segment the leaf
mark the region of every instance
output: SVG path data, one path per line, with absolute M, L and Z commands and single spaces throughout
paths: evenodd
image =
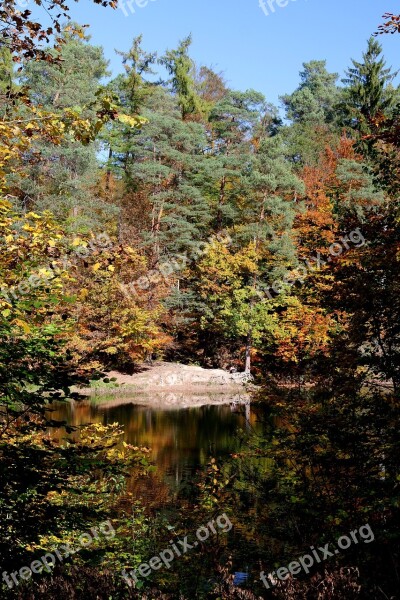
M 23 329 L 26 334 L 27 334 L 31 333 L 31 329 L 28 324 L 24 321 L 20 319 L 16 318 L 18 319 L 14 319 L 13 323 L 17 325 Z
M 114 346 L 110 346 L 104 350 L 104 352 L 110 355 L 114 355 L 118 353 L 118 349 Z
M 118 119 L 120 122 L 133 128 L 139 128 L 144 124 L 148 122 L 147 118 L 141 117 L 134 117 L 124 114 L 118 114 Z

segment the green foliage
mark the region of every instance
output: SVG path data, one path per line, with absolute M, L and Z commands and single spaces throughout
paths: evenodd
M 129 447 L 117 448 L 122 432 L 118 424 L 107 426 L 96 425 L 81 428 L 75 439 L 67 439 L 65 433 L 73 433 L 68 425 L 53 419 L 51 406 L 54 401 L 78 400 L 80 395 L 71 391 L 71 386 L 85 383 L 93 372 L 66 347 L 72 324 L 65 315 L 57 315 L 56 306 L 64 300 L 63 286 L 69 274 L 62 270 L 48 273 L 45 278 L 27 279 L 32 271 L 47 271 L 42 262 L 50 260 L 56 242 L 61 236 L 59 229 L 48 215 L 41 217 L 32 212 L 20 219 L 11 211 L 8 203 L 1 201 L 1 248 L 3 260 L 0 275 L 1 292 L 0 310 L 0 479 L 2 494 L 0 502 L 1 530 L 0 558 L 3 568 L 12 570 L 17 562 L 23 565 L 31 562 L 37 551 L 48 551 L 50 545 L 72 542 L 77 531 L 83 532 L 104 519 L 115 500 L 116 484 L 123 484 L 127 466 L 139 462 Z
M 101 226 L 102 212 L 104 220 L 116 211 L 100 202 L 95 190 L 98 177 L 98 168 L 96 155 L 98 147 L 94 141 L 84 147 L 79 141 L 66 138 L 56 149 L 51 141 L 41 140 L 33 144 L 32 150 L 34 159 L 29 170 L 20 180 L 15 182 L 19 189 L 18 194 L 23 205 L 39 210 L 51 209 L 54 214 L 77 231 Z M 87 36 L 83 41 L 77 34 L 70 33 L 69 26 L 63 32 L 64 41 L 61 52 L 61 62 L 51 63 L 44 61 L 30 61 L 25 64 L 20 77 L 20 82 L 31 90 L 31 97 L 36 105 L 60 115 L 64 109 L 75 108 L 82 119 L 93 119 L 96 112 L 88 107 L 95 102 L 101 79 L 107 74 L 107 64 L 104 58 L 102 49 L 89 45 Z
M 311 122 L 314 126 L 332 123 L 336 120 L 335 108 L 340 93 L 337 85 L 338 73 L 331 74 L 326 69 L 326 61 L 314 61 L 303 64 L 304 71 L 300 72 L 301 83 L 297 89 L 293 94 L 282 96 L 282 101 L 285 107 L 287 118 L 294 122 L 303 123 Z
M 5 94 L 8 88 L 12 85 L 14 77 L 13 68 L 12 57 L 10 51 L 6 48 L 2 47 L 0 50 L 0 93 Z
M 180 107 L 182 119 L 185 120 L 201 115 L 203 111 L 203 105 L 201 100 L 196 92 L 194 78 L 194 64 L 188 53 L 192 42 L 191 36 L 181 41 L 177 49 L 167 51 L 160 61 L 166 68 L 168 72 L 172 77 L 171 83 L 172 91 L 176 94 L 179 108 Z
M 374 38 L 369 38 L 367 50 L 363 54 L 363 62 L 352 60 L 352 67 L 347 71 L 347 75 L 343 82 L 346 86 L 344 92 L 344 112 L 348 114 L 345 123 L 349 126 L 354 128 L 363 135 L 367 135 L 379 128 L 379 119 L 391 115 L 399 102 L 398 90 L 393 87 L 392 83 L 397 73 L 386 67 L 386 63 L 382 55 L 382 45 Z
M 343 92 L 337 85 L 338 73 L 331 74 L 326 69 L 326 61 L 314 61 L 303 64 L 304 69 L 300 74 L 300 86 L 290 95 L 284 95 L 281 99 L 285 109 L 287 118 L 291 121 L 291 125 L 283 129 L 283 135 L 287 145 L 286 154 L 296 165 L 317 165 L 321 154 L 328 144 L 333 144 L 339 133 L 338 125 L 340 120 L 340 113 L 337 108 Z

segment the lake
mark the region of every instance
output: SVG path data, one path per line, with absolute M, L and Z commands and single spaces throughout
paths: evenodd
M 219 395 L 217 400 L 211 396 L 209 405 L 199 405 L 199 396 L 177 395 L 168 393 L 164 407 L 153 398 L 150 406 L 143 396 L 122 399 L 101 397 L 95 397 L 81 402 L 59 403 L 54 405 L 52 418 L 66 421 L 73 426 L 80 426 L 90 423 L 100 423 L 105 425 L 117 422 L 124 427 L 124 441 L 135 446 L 151 448 L 150 458 L 157 467 L 157 474 L 167 485 L 171 491 L 176 491 L 191 480 L 196 472 L 207 464 L 211 457 L 222 460 L 240 448 L 241 432 L 257 431 L 260 427 L 249 400 L 237 396 L 227 396 L 224 401 Z

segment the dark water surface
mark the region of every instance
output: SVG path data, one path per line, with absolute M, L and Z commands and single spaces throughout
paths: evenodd
M 122 403 L 115 399 L 95 398 L 84 402 L 55 405 L 52 417 L 56 419 L 65 420 L 71 425 L 76 426 L 92 423 L 112 424 L 117 422 L 124 427 L 125 441 L 132 445 L 151 449 L 151 459 L 157 467 L 157 474 L 173 492 L 190 480 L 197 471 L 208 463 L 211 457 L 222 460 L 240 447 L 241 433 L 259 429 L 256 417 L 248 401 L 241 404 L 233 397 L 228 396 L 225 404 L 217 404 L 180 408 L 168 406 L 164 408 L 140 404 L 142 399 L 136 398 L 124 399 Z M 185 404 L 190 404 L 190 396 L 187 396 Z

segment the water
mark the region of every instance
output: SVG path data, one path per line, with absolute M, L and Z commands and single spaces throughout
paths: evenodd
M 398 542 L 392 531 L 398 531 L 398 514 L 390 508 L 398 505 L 396 405 L 383 397 L 361 395 L 350 399 L 344 394 L 326 400 L 313 393 L 301 395 L 290 390 L 287 396 L 269 397 L 251 405 L 239 397 L 209 398 L 167 392 L 158 397 L 94 398 L 82 403 L 58 404 L 52 416 L 76 426 L 91 423 L 111 424 L 117 422 L 124 427 L 125 441 L 135 446 L 151 447 L 150 456 L 157 469 L 154 474 L 129 478 L 123 510 L 136 510 L 133 501 L 138 500 L 150 518 L 149 557 L 165 546 L 165 523 L 172 524 L 178 532 L 193 532 L 203 522 L 198 520 L 200 500 L 209 498 L 210 478 L 206 470 L 212 456 L 232 482 L 218 493 L 215 511 L 228 514 L 233 526 L 228 535 L 218 541 L 174 564 L 176 576 L 187 598 L 199 598 L 199 580 L 204 589 L 220 575 L 214 564 L 223 564 L 235 585 L 254 591 L 256 597 L 266 592 L 259 575 L 261 571 L 269 572 L 289 564 L 309 551 L 310 546 L 323 545 L 370 521 L 378 533 L 375 544 L 354 548 L 354 555 L 348 553 L 336 564 L 333 560 L 326 564 L 328 585 L 334 582 L 351 592 L 354 573 L 361 571 L 360 584 L 372 590 L 377 576 L 392 598 L 398 587 L 397 573 L 393 572 L 393 557 L 398 556 Z M 318 586 L 305 578 L 295 579 L 295 593 L 302 597 L 308 585 L 311 594 Z M 256 432 L 259 436 L 240 442 L 247 432 Z M 385 458 L 385 478 L 381 477 L 383 454 Z M 204 482 L 204 487 L 195 486 L 197 480 Z
M 78 426 L 90 423 L 112 424 L 117 422 L 124 427 L 124 440 L 134 446 L 151 448 L 150 458 L 157 467 L 157 475 L 168 487 L 172 491 L 179 489 L 191 480 L 197 471 L 207 465 L 211 457 L 222 460 L 238 449 L 240 445 L 241 431 L 258 428 L 256 417 L 248 399 L 227 396 L 224 400 L 220 397 L 208 399 L 212 404 L 199 406 L 199 397 L 169 395 L 157 401 L 153 398 L 150 406 L 143 397 L 117 399 L 95 398 L 80 403 L 55 404 L 52 418 L 67 421 L 69 425 Z M 161 406 L 163 399 L 165 406 Z

